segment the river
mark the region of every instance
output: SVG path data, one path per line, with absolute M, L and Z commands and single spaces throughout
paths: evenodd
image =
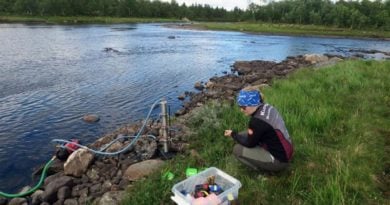
M 33 185 L 31 174 L 33 170 L 50 159 L 54 152 L 54 147 L 50 140 L 57 138 L 64 139 L 77 138 L 86 143 L 92 142 L 102 135 L 114 130 L 122 125 L 144 118 L 150 107 L 155 100 L 165 97 L 173 113 L 182 106 L 177 97 L 185 91 L 194 91 L 194 83 L 198 81 L 207 81 L 210 77 L 230 71 L 230 67 L 236 60 L 267 60 L 280 61 L 289 56 L 311 53 L 324 53 L 349 55 L 349 49 L 373 49 L 390 52 L 390 42 L 378 40 L 335 38 L 300 37 L 269 35 L 258 35 L 235 32 L 184 30 L 164 27 L 159 24 L 76 25 L 14 24 L 0 24 L 0 192 L 14 192 L 26 185 Z M 89 113 L 98 114 L 101 119 L 98 123 L 89 124 L 82 121 L 82 116 Z

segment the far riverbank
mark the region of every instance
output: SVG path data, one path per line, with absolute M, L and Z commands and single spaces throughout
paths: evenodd
M 107 24 L 130 23 L 182 23 L 180 24 L 173 24 L 168 27 L 172 27 L 190 29 L 213 30 L 224 30 L 239 31 L 251 33 L 274 35 L 312 36 L 338 37 L 359 38 L 369 38 L 385 40 L 390 40 L 390 31 L 374 30 L 357 30 L 345 28 L 339 28 L 326 26 L 310 25 L 284 24 L 276 24 L 256 22 L 203 22 L 189 23 L 188 19 L 184 20 L 169 18 L 124 18 L 104 16 L 102 17 L 74 16 L 65 17 L 57 16 L 0 16 L 0 23 L 36 23 L 59 24 Z
M 390 31 L 370 30 L 356 30 L 344 28 L 340 28 L 324 26 L 310 25 L 286 24 L 257 23 L 249 22 L 236 22 L 238 23 L 226 22 L 221 23 L 219 22 L 197 22 L 199 23 L 183 24 L 175 24 L 169 25 L 169 27 L 186 29 L 207 30 L 215 30 L 236 31 L 259 34 L 276 35 L 299 36 L 333 37 L 356 38 L 365 38 L 386 40 L 386 41 L 390 40 Z

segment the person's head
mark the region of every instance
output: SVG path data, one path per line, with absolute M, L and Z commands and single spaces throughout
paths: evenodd
M 240 107 L 241 111 L 246 115 L 251 115 L 255 112 L 258 107 L 259 106 L 263 103 L 261 95 L 259 91 L 258 90 L 249 88 L 249 89 L 241 89 L 237 97 L 237 102 Z

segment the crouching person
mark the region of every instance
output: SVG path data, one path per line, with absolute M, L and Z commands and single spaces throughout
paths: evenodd
M 232 130 L 225 130 L 224 136 L 231 137 L 239 144 L 234 145 L 233 153 L 241 162 L 257 170 L 262 170 L 276 172 L 287 168 L 292 157 L 293 153 L 293 145 L 283 119 L 277 110 L 273 106 L 263 102 L 260 92 L 256 90 L 244 90 L 246 89 L 240 91 L 237 98 L 237 102 L 241 110 L 245 115 L 250 116 L 250 119 L 247 132 L 238 133 Z

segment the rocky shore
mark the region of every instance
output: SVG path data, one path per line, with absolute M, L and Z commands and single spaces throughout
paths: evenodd
M 79 149 L 71 154 L 65 163 L 57 159 L 50 168 L 43 186 L 31 196 L 11 199 L 0 198 L 0 205 L 46 205 L 50 204 L 59 205 L 77 205 L 86 204 L 109 205 L 118 204 L 126 193 L 126 188 L 132 186 L 133 182 L 146 177 L 154 171 L 159 170 L 164 163 L 165 157 L 160 150 L 162 127 L 160 120 L 149 120 L 140 138 L 131 149 L 114 157 L 97 156 L 83 149 Z M 213 77 L 207 82 L 196 82 L 195 87 L 200 92 L 185 92 L 177 98 L 184 100 L 183 107 L 174 114 L 179 117 L 169 129 L 171 150 L 179 154 L 187 149 L 189 130 L 184 124 L 185 118 L 194 108 L 202 106 L 207 100 L 227 101 L 233 103 L 237 91 L 247 86 L 254 86 L 260 89 L 272 85 L 272 79 L 281 78 L 300 68 L 310 66 L 315 67 L 332 64 L 344 60 L 343 56 L 323 55 L 307 55 L 303 56 L 289 57 L 283 61 L 278 63 L 269 61 L 238 61 L 233 65 L 231 72 L 219 77 Z M 143 123 L 142 121 L 120 128 L 114 132 L 106 135 L 88 146 L 94 149 L 99 149 L 118 137 L 125 136 L 135 136 Z M 131 143 L 131 138 L 118 140 L 106 150 L 112 152 L 119 150 Z M 25 187 L 21 192 L 30 188 Z M 36 174 L 40 174 L 39 169 Z

